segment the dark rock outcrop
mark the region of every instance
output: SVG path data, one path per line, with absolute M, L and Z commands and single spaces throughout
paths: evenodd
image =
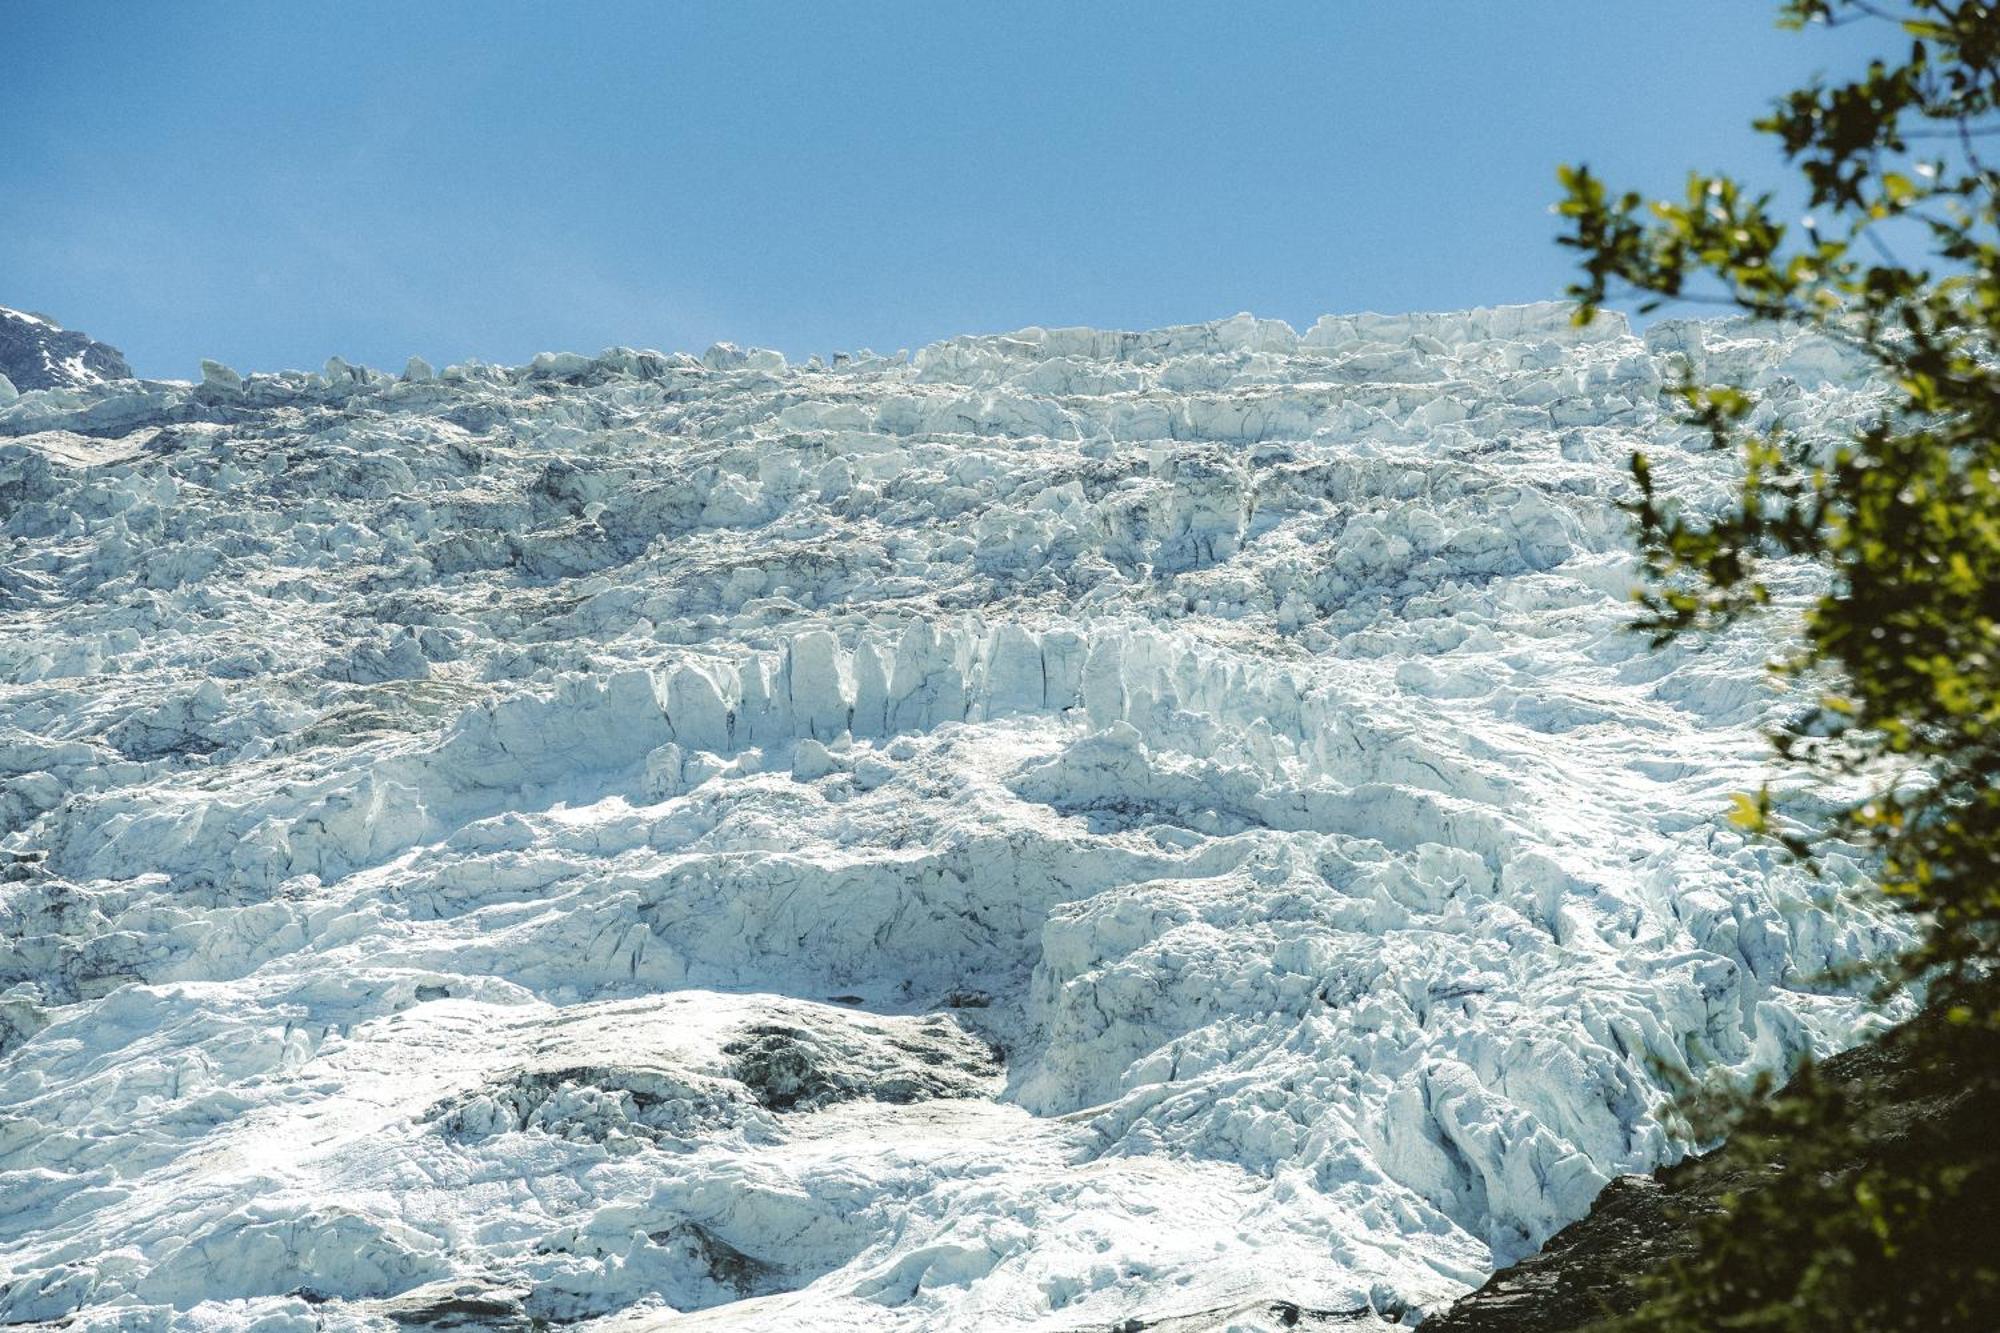
M 130 367 L 118 350 L 79 332 L 64 329 L 49 318 L 0 306 L 0 373 L 19 391 L 92 385 L 110 380 L 134 378 Z
M 1611 1313 L 1627 1311 L 1638 1303 L 1638 1280 L 1695 1250 L 1694 1215 L 1718 1207 L 1708 1189 L 1681 1189 L 1660 1176 L 1624 1176 L 1606 1185 L 1586 1217 L 1555 1234 L 1539 1252 L 1496 1274 L 1480 1289 L 1456 1302 L 1447 1313 L 1424 1322 L 1425 1333 L 1558 1333 L 1583 1328 Z
M 1690 1158 L 1649 1176 L 1624 1176 L 1604 1187 L 1588 1215 L 1554 1235 L 1539 1252 L 1495 1274 L 1485 1285 L 1422 1325 L 1424 1333 L 1569 1333 L 1638 1307 L 1649 1279 L 1666 1273 L 1671 1262 L 1694 1255 L 1700 1221 L 1722 1210 L 1725 1195 L 1755 1191 L 1768 1172 L 1746 1169 L 1719 1151 Z M 1848 1051 L 1820 1065 L 1818 1079 L 1843 1090 L 1870 1159 L 1892 1163 L 1957 1148 L 1991 1132 L 1999 1111 L 1991 1078 L 1958 1077 L 1965 1072 L 1957 1063 L 1943 1068 L 1921 1064 L 1894 1037 Z

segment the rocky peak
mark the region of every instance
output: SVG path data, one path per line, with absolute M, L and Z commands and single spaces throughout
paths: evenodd
M 0 306 L 0 374 L 18 391 L 91 385 L 110 380 L 134 378 L 121 352 L 74 330 L 66 330 L 49 317 Z

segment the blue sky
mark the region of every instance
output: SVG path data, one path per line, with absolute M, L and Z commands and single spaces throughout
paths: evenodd
M 328 355 L 393 368 L 414 352 L 439 364 L 622 344 L 697 351 L 720 338 L 805 354 L 866 346 L 885 352 L 961 332 L 1074 323 L 1140 328 L 1253 311 L 1304 325 L 1322 311 L 1431 309 L 1556 297 L 1570 274 L 1549 213 L 1556 162 L 1585 159 L 1619 182 L 1673 190 L 1691 165 L 1770 172 L 1777 159 L 1747 125 L 1777 90 L 1853 63 L 1856 36 L 1778 33 L 1758 0 L 1525 0 L 1515 3 L 816 5 L 131 4 L 20 0 L 0 26 L 0 303 L 40 310 L 122 347 L 140 374 L 190 378 L 205 355 L 247 370 L 318 366 Z

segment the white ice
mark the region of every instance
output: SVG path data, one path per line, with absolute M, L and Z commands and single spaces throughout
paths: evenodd
M 1883 1018 L 1822 974 L 1894 947 L 1898 930 L 1843 899 L 1852 863 L 1816 881 L 1729 829 L 1726 795 L 1755 781 L 1779 712 L 1756 636 L 1655 653 L 1630 632 L 1626 457 L 1640 445 L 1690 506 L 1725 496 L 1730 465 L 1664 414 L 1658 390 L 1684 366 L 1755 387 L 1771 420 L 1831 432 L 1869 412 L 1875 394 L 1839 348 L 1736 324 L 1573 327 L 1550 305 L 1404 317 L 1326 317 L 1305 334 L 1253 317 L 1140 333 L 1042 328 L 793 367 L 775 352 L 546 354 L 527 366 L 239 375 L 26 392 L 0 410 L 0 1321 L 69 1320 L 71 1329 L 390 1329 L 402 1326 L 813 1329 L 1265 1328 L 1272 1301 L 1413 1322 L 1583 1212 L 1604 1182 L 1687 1150 L 1661 1105 L 1670 1072 L 1745 1077 L 1846 1045 Z

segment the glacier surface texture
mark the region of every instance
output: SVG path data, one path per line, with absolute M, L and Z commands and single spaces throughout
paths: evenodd
M 1626 457 L 1639 444 L 1690 506 L 1726 497 L 1731 467 L 1663 410 L 1659 390 L 1684 366 L 1754 387 L 1764 415 L 1812 431 L 1858 420 L 1875 399 L 1859 367 L 1830 345 L 1730 324 L 1571 325 L 1553 306 L 1322 320 L 1307 333 L 1251 317 L 1141 333 L 1043 328 L 791 366 L 776 352 L 546 354 L 527 366 L 243 375 L 209 362 L 199 384 L 120 380 L 20 393 L 0 413 L 0 1316 L 79 1329 L 1258 1329 L 1291 1319 L 1414 1322 L 1582 1213 L 1604 1182 L 1687 1150 L 1661 1106 L 1670 1071 L 1745 1077 L 1849 1044 L 1882 1019 L 1821 975 L 1894 946 L 1897 928 L 1851 905 L 1852 864 L 1815 880 L 1734 834 L 1720 813 L 1765 761 L 1761 729 L 1783 713 L 1754 637 L 1654 654 L 1630 631 Z

